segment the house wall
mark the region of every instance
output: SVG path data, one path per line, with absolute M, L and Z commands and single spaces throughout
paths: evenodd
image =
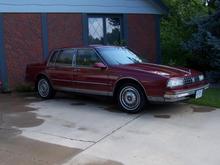
M 26 64 L 34 63 L 42 61 L 42 55 L 41 32 L 41 14 L 4 14 L 4 44 L 6 60 L 8 72 L 8 79 L 10 87 L 14 87 L 18 84 L 24 83 Z
M 48 26 L 48 43 L 49 51 L 50 51 L 55 48 L 70 47 L 76 47 L 83 46 L 83 31 L 82 18 L 82 14 L 48 14 L 47 18 Z
M 156 62 L 157 57 L 157 33 L 160 33 L 157 31 L 156 24 L 156 19 L 155 15 L 149 15 L 129 14 L 128 17 L 128 47 L 135 51 L 140 55 L 145 57 L 149 62 Z
M 41 62 L 45 57 L 44 53 L 45 49 L 49 49 L 45 52 L 50 52 L 52 49 L 64 47 L 79 47 L 84 45 L 83 36 L 83 14 L 46 14 L 46 22 L 45 24 L 42 22 L 43 14 L 3 14 L 3 21 L 4 43 L 4 49 L 6 60 L 8 75 L 9 83 L 9 87 L 13 88 L 20 84 L 24 83 L 25 77 L 25 73 L 26 65 L 33 63 Z M 126 38 L 128 38 L 128 46 L 132 49 L 137 52 L 141 55 L 145 56 L 149 61 L 154 62 L 156 61 L 157 47 L 157 39 L 156 20 L 154 15 L 138 14 L 128 14 L 126 18 L 127 18 L 127 34 Z M 43 33 L 42 29 L 48 29 Z

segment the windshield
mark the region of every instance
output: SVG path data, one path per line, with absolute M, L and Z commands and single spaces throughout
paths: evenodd
M 143 62 L 141 58 L 140 58 L 135 54 L 126 48 L 122 47 L 111 47 L 109 48 L 98 48 L 98 50 L 101 55 L 106 62 L 110 65 L 119 65 L 134 64 L 141 63 Z

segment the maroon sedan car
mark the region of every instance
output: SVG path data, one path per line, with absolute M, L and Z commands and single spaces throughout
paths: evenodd
M 205 80 L 203 74 L 194 70 L 183 68 L 178 68 L 142 62 L 144 61 L 134 53 L 125 47 L 103 46 L 89 46 L 91 47 L 79 48 L 67 48 L 54 50 L 51 54 L 47 61 L 41 64 L 32 64 L 27 66 L 27 71 L 26 76 L 27 80 L 34 83 L 40 97 L 47 99 L 54 97 L 56 91 L 63 91 L 97 95 L 110 96 L 115 97 L 121 110 L 131 113 L 136 113 L 141 111 L 147 101 L 152 102 L 174 102 L 184 100 L 192 97 L 197 99 L 202 97 L 204 91 L 209 86 Z

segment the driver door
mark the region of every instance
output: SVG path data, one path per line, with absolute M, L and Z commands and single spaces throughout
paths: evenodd
M 86 48 L 82 49 L 78 49 L 76 56 L 76 86 L 78 91 L 84 93 L 92 94 L 105 95 L 110 95 L 111 93 L 111 84 L 109 78 L 109 71 L 107 67 L 104 69 L 95 67 L 96 62 L 97 63 L 103 63 L 103 62 L 95 50 L 91 48 Z

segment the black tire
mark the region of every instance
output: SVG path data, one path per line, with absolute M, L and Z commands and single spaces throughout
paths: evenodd
M 133 114 L 138 113 L 142 111 L 144 107 L 146 102 L 146 98 L 144 92 L 140 86 L 138 85 L 129 83 L 129 84 L 122 85 L 119 89 L 117 93 L 117 100 L 119 108 L 123 111 L 127 113 L 131 113 Z
M 56 92 L 55 91 L 51 85 L 49 81 L 46 77 L 42 77 L 38 79 L 36 86 L 37 92 L 40 97 L 44 99 L 51 99 L 55 96 Z

